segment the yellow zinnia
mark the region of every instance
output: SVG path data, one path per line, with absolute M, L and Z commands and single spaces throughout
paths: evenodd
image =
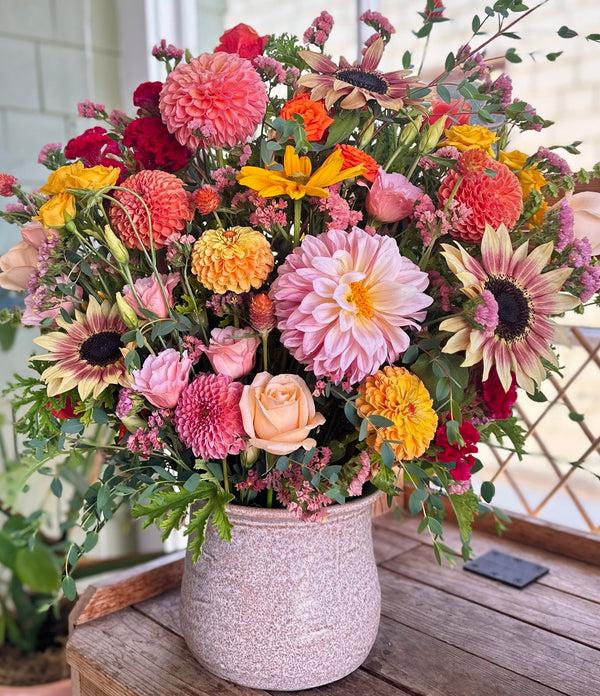
M 465 124 L 463 125 L 455 125 L 445 130 L 445 140 L 440 143 L 441 146 L 452 146 L 462 152 L 475 149 L 481 149 L 491 156 L 493 153 L 491 146 L 498 140 L 498 136 L 489 129 L 483 126 Z
M 51 228 L 62 227 L 75 216 L 75 199 L 72 193 L 62 192 L 54 196 L 41 206 L 37 215 L 32 219 L 40 221 L 46 228 Z
M 312 164 L 308 156 L 297 156 L 293 146 L 288 145 L 285 150 L 283 170 L 246 166 L 242 167 L 237 177 L 240 184 L 257 191 L 260 197 L 269 197 L 286 195 L 293 199 L 300 199 L 306 195 L 323 198 L 328 197 L 328 187 L 347 179 L 361 175 L 365 172 L 365 168 L 362 164 L 343 170 L 344 162 L 342 152 L 338 149 L 334 150 L 316 171 L 312 174 Z
M 379 450 L 383 442 L 387 440 L 399 461 L 411 460 L 422 455 L 429 445 L 435 434 L 438 420 L 430 394 L 420 379 L 406 369 L 388 365 L 373 375 L 366 378 L 365 382 L 359 387 L 356 408 L 360 416 L 365 417 L 376 415 L 383 416 L 394 423 L 387 427 L 379 428 L 369 425 L 367 440 L 369 444 Z

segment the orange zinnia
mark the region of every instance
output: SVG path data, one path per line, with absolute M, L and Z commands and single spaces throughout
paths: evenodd
M 293 120 L 295 115 L 300 115 L 303 119 L 306 136 L 308 141 L 320 141 L 328 127 L 333 123 L 333 119 L 328 116 L 322 101 L 313 101 L 308 94 L 300 94 L 285 103 L 280 112 L 280 117 L 286 120 Z
M 363 151 L 351 145 L 345 144 L 337 144 L 334 148 L 341 151 L 344 163 L 341 171 L 362 164 L 366 168 L 362 176 L 369 181 L 373 182 L 377 174 L 378 166 L 377 162 L 369 155 Z

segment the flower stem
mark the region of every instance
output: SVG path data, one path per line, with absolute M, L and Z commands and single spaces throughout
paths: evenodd
M 222 462 L 224 489 L 227 494 L 229 494 L 230 490 L 229 484 L 228 471 L 227 458 L 225 457 L 222 461 Z
M 268 335 L 269 335 L 267 331 L 263 331 L 261 334 L 262 346 L 263 368 L 264 372 L 268 372 Z
M 294 232 L 293 241 L 295 247 L 300 243 L 301 229 L 301 211 L 302 203 L 301 199 L 294 199 Z
M 266 503 L 268 508 L 272 508 L 273 506 L 273 489 L 274 488 L 270 487 L 267 490 L 267 499 Z

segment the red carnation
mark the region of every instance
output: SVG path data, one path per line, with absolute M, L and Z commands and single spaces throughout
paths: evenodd
M 492 419 L 503 420 L 509 418 L 512 414 L 512 410 L 517 398 L 516 376 L 512 374 L 512 382 L 508 391 L 504 390 L 498 376 L 496 369 L 492 366 L 488 378 L 484 383 L 478 380 L 477 384 L 479 395 L 485 407 L 487 416 Z
M 160 169 L 171 172 L 179 170 L 186 166 L 190 157 L 190 152 L 171 135 L 162 121 L 159 117 L 148 116 L 135 119 L 126 126 L 123 136 L 123 145 L 132 148 L 135 159 L 141 169 Z
M 269 35 L 260 36 L 253 28 L 246 24 L 241 23 L 221 34 L 219 45 L 215 48 L 215 52 L 235 53 L 244 58 L 251 60 L 262 54 L 269 39 Z
M 80 135 L 69 140 L 65 148 L 65 156 L 69 159 L 80 159 L 86 167 L 90 167 L 98 165 L 118 167 L 124 172 L 124 166 L 120 159 L 120 152 L 118 143 L 108 136 L 107 130 L 100 126 L 96 126 L 85 131 Z
M 135 90 L 133 94 L 133 104 L 138 107 L 138 114 L 142 116 L 159 116 L 159 96 L 163 83 L 159 81 L 142 82 Z
M 480 433 L 470 421 L 463 421 L 459 427 L 459 432 L 464 442 L 462 446 L 458 443 L 450 444 L 446 430 L 446 423 L 439 425 L 435 437 L 435 444 L 442 449 L 435 455 L 439 462 L 454 463 L 455 467 L 449 471 L 455 481 L 460 481 L 469 480 L 471 473 L 471 469 L 474 463 L 474 459 L 471 455 L 478 452 L 477 444 L 480 439 Z

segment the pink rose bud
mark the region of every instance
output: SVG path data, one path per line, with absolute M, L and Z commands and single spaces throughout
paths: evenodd
M 174 408 L 177 404 L 179 398 L 189 381 L 189 375 L 192 364 L 185 351 L 182 355 L 174 349 L 170 348 L 163 351 L 158 354 L 147 357 L 140 370 L 136 370 L 132 373 L 134 382 L 133 389 L 143 395 L 150 403 L 158 408 Z
M 252 328 L 241 328 L 227 327 L 222 329 L 216 328 L 211 331 L 211 336 L 208 347 L 203 349 L 208 358 L 215 373 L 225 375 L 233 379 L 240 377 L 249 373 L 254 368 L 256 352 L 260 341 L 258 337 L 252 335 Z
M 573 212 L 574 218 L 574 235 L 576 239 L 582 239 L 587 237 L 590 243 L 593 255 L 600 255 L 600 193 L 588 191 L 578 193 L 572 196 L 567 200 Z
M 137 279 L 134 283 L 134 289 L 136 294 L 140 301 L 143 308 L 152 312 L 159 318 L 163 319 L 169 316 L 169 308 L 173 306 L 173 291 L 181 279 L 179 273 L 173 273 L 166 275 L 161 273 L 161 278 L 166 291 L 168 306 L 165 302 L 161 288 L 155 275 Z M 134 310 L 139 317 L 143 319 L 148 319 L 148 316 L 142 313 L 136 298 L 128 284 L 123 289 L 123 295 L 125 300 Z
M 391 223 L 399 221 L 411 215 L 416 201 L 423 196 L 422 190 L 410 182 L 404 175 L 397 173 L 387 173 L 381 167 L 366 197 L 366 207 L 369 213 L 378 220 L 385 223 Z

